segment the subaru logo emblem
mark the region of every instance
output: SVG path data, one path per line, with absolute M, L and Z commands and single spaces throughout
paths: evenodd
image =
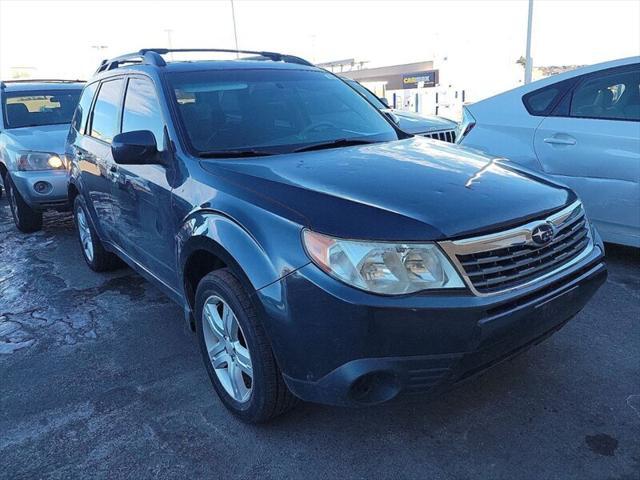
M 552 224 L 546 222 L 540 224 L 533 228 L 531 235 L 532 240 L 535 244 L 540 245 L 544 245 L 550 242 L 553 238 L 555 234 L 555 230 Z

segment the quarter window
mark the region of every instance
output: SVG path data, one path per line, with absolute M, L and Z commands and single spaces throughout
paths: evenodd
M 140 78 L 133 78 L 129 80 L 125 98 L 122 123 L 122 132 L 145 130 L 151 131 L 155 136 L 159 149 L 161 149 L 164 135 L 164 124 L 159 103 L 153 83 L 148 80 Z
M 101 85 L 93 111 L 92 118 L 90 135 L 93 137 L 108 143 L 112 141 L 113 137 L 118 133 L 119 113 L 120 102 L 124 80 L 120 78 L 105 82 Z
M 575 80 L 571 79 L 552 84 L 529 93 L 523 96 L 523 102 L 527 110 L 531 115 L 538 116 L 547 116 L 551 114 L 555 107 L 562 99 L 573 84 Z
M 640 121 L 640 69 L 627 70 L 623 72 L 600 74 L 588 77 L 575 90 L 573 94 L 570 111 L 570 117 Z

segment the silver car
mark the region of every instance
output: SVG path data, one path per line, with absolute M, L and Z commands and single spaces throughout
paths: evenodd
M 465 107 L 457 141 L 462 145 L 504 158 L 529 169 L 541 172 L 556 181 L 567 185 L 579 195 L 589 215 L 605 242 L 640 247 L 640 57 L 632 57 L 581 68 L 534 82 Z
M 19 230 L 26 233 L 41 229 L 43 211 L 50 209 L 62 210 L 67 208 L 67 173 L 64 147 L 70 124 L 84 84 L 79 81 L 56 80 L 0 81 L 0 176 L 6 192 L 15 224 Z

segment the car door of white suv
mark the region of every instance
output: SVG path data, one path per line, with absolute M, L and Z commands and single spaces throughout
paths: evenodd
M 606 70 L 586 75 L 577 82 L 554 109 L 553 113 L 542 121 L 535 132 L 534 145 L 537 157 L 544 171 L 576 190 L 585 204 L 587 212 L 605 240 L 640 247 L 640 67 L 636 64 Z

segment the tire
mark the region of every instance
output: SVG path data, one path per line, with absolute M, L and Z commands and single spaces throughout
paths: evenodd
M 14 222 L 19 231 L 26 233 L 30 233 L 38 231 L 42 228 L 43 220 L 43 212 L 32 209 L 24 200 L 20 193 L 15 186 L 9 174 L 7 174 L 4 180 L 4 184 L 7 192 L 8 201 Z
M 225 407 L 244 422 L 253 424 L 265 422 L 292 409 L 299 401 L 288 389 L 283 379 L 264 329 L 258 319 L 250 299 L 238 279 L 227 269 L 220 269 L 206 275 L 198 286 L 196 294 L 196 333 L 207 372 L 215 390 Z M 221 321 L 226 308 L 230 308 L 237 325 L 237 336 L 231 333 L 227 342 L 216 336 L 211 321 L 211 313 L 215 308 L 222 313 L 217 319 Z M 224 378 L 233 376 L 230 372 L 240 372 L 245 388 L 250 383 L 248 395 L 243 388 L 231 389 Z M 246 360 L 242 357 L 248 355 L 252 376 L 246 375 Z M 239 400 L 236 394 L 238 390 L 247 397 Z M 218 371 L 214 367 L 212 357 L 218 360 Z M 223 355 L 229 360 L 224 368 Z M 216 355 L 210 355 L 214 350 L 221 352 Z M 227 354 L 230 342 L 232 352 Z M 224 350 L 219 346 L 225 342 Z
M 116 255 L 106 250 L 91 224 L 85 203 L 81 195 L 76 195 L 74 202 L 74 218 L 77 232 L 83 257 L 89 268 L 96 272 L 103 272 L 115 270 L 123 264 Z

